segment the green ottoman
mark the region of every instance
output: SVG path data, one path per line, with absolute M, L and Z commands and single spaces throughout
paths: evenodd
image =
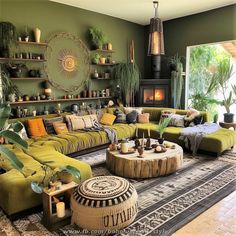
M 91 230 L 117 230 L 122 229 L 126 227 L 133 222 L 136 216 L 137 212 L 137 193 L 133 185 L 129 183 L 126 179 L 114 176 L 98 176 L 85 181 L 77 188 L 75 190 L 71 198 L 72 219 L 72 223 L 76 224 L 80 227 L 84 229 Z

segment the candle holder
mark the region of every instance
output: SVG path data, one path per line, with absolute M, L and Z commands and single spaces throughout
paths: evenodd
M 145 150 L 151 150 L 152 149 L 151 145 L 151 141 L 150 137 L 148 137 L 146 143 Z
M 144 148 L 143 146 L 139 146 L 138 149 L 139 156 L 137 157 L 143 158 Z
M 135 149 L 139 149 L 138 148 L 140 145 L 140 141 L 136 135 L 136 137 L 134 142 L 135 144 Z

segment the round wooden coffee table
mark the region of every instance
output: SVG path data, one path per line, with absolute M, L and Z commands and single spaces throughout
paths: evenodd
M 106 163 L 108 170 L 117 175 L 128 178 L 150 178 L 170 174 L 181 168 L 183 164 L 183 149 L 178 145 L 174 143 L 170 143 L 175 145 L 175 149 L 167 148 L 167 151 L 163 153 L 154 153 L 154 149 L 146 151 L 144 151 L 143 158 L 138 157 L 139 155 L 137 151 L 131 154 L 122 154 L 118 151 L 111 151 L 107 148 L 106 159 Z M 133 143 L 129 145 L 133 146 Z

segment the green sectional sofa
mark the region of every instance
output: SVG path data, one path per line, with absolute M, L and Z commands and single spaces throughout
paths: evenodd
M 29 148 L 27 151 L 23 151 L 12 145 L 7 146 L 14 151 L 19 159 L 24 163 L 24 170 L 25 176 L 16 170 L 6 161 L 1 164 L 2 168 L 6 169 L 6 173 L 0 175 L 0 207 L 9 215 L 37 206 L 41 204 L 42 200 L 40 195 L 36 194 L 31 190 L 30 185 L 31 181 L 40 181 L 43 176 L 41 166 L 44 162 L 49 160 L 54 162 L 48 164 L 52 168 L 60 167 L 66 165 L 71 165 L 79 169 L 81 173 L 81 179 L 82 181 L 92 177 L 91 167 L 87 164 L 81 161 L 68 157 L 67 155 L 91 148 L 110 143 L 104 131 L 94 132 L 74 131 L 67 134 L 53 135 L 49 135 L 37 138 L 28 139 Z M 141 138 L 144 132 L 146 136 L 149 128 L 151 132 L 151 137 L 156 138 L 158 137 L 158 133 L 156 130 L 160 117 L 162 108 L 143 108 L 143 113 L 150 113 L 150 123 L 146 124 L 115 124 L 111 126 L 116 132 L 119 140 L 126 138 L 134 138 L 137 127 Z M 219 155 L 225 150 L 236 144 L 236 132 L 222 128 L 216 132 L 204 137 L 200 146 L 200 150 L 210 152 Z M 181 128 L 173 127 L 168 127 L 164 135 L 164 139 L 183 145 L 183 142 L 179 139 Z M 187 112 L 183 110 L 176 110 L 176 114 L 184 114 Z M 205 121 L 208 121 L 208 116 L 206 112 L 202 112 Z M 114 109 L 104 109 L 103 112 L 113 113 Z M 31 173 L 36 170 L 36 174 L 31 177 Z M 18 119 L 23 123 L 27 120 L 25 119 Z M 54 117 L 57 115 L 50 115 L 50 117 Z

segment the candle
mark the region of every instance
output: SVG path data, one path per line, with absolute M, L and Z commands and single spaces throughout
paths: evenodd
M 59 218 L 63 218 L 65 215 L 65 203 L 63 202 L 59 202 L 56 204 L 57 216 Z
M 148 137 L 150 137 L 150 128 L 148 128 Z
M 138 128 L 136 128 L 136 137 L 138 137 Z

